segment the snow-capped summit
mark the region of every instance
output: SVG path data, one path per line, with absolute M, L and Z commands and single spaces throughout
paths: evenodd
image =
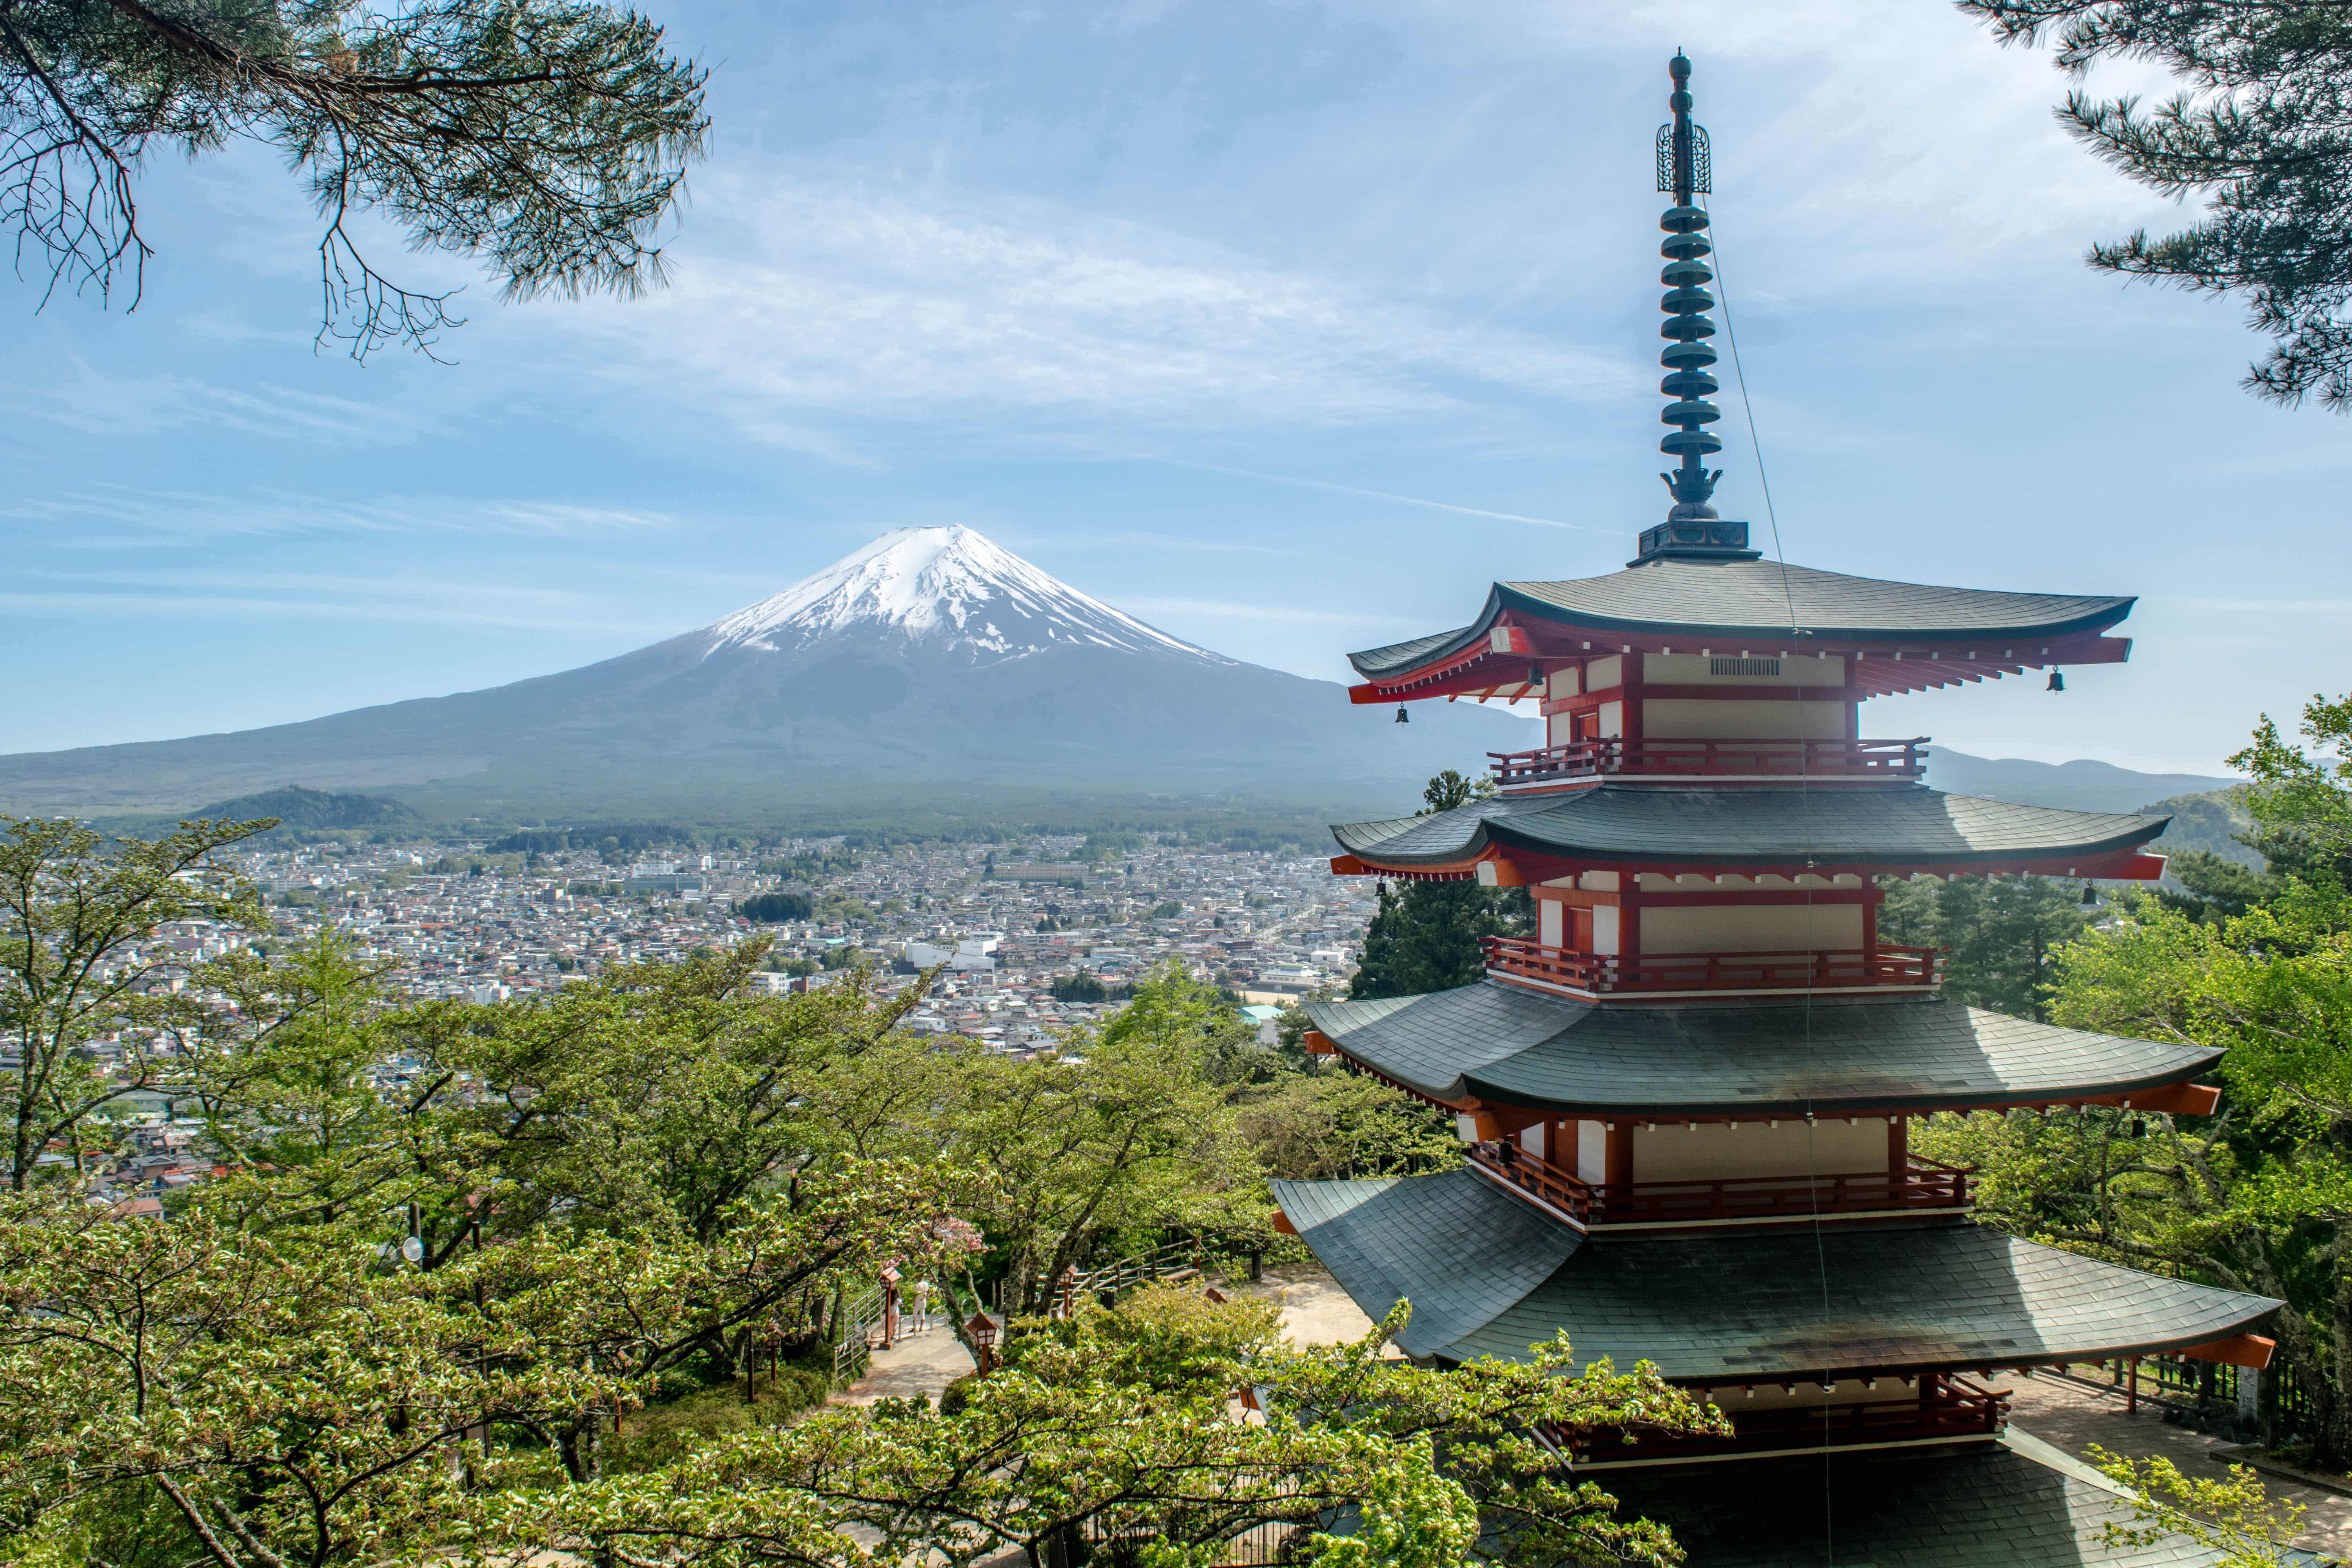
M 1065 584 L 965 526 L 895 529 L 793 586 L 702 628 L 705 658 L 730 648 L 778 654 L 798 652 L 821 640 L 876 632 L 961 655 L 973 664 L 991 664 L 1078 645 L 1228 666 L 1235 662 L 1170 636 Z

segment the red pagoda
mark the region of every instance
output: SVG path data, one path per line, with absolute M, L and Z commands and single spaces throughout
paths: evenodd
M 1410 1300 L 1402 1349 L 1431 1363 L 1515 1355 L 1564 1330 L 1581 1359 L 1644 1360 L 1731 1418 L 1729 1438 L 1582 1437 L 1568 1454 L 1638 1511 L 1673 1523 L 1696 1563 L 1846 1563 L 2203 1562 L 2166 1552 L 2102 1557 L 2098 1526 L 2117 1506 L 2093 1473 L 2006 1427 L 2005 1380 L 2029 1369 L 2165 1353 L 2262 1366 L 2271 1345 L 2253 1332 L 2280 1302 L 2124 1268 L 2009 1236 L 1972 1220 L 1969 1173 L 1910 1152 L 1913 1120 L 1940 1111 L 2125 1108 L 2139 1113 L 2210 1113 L 2217 1092 L 2194 1081 L 2220 1052 L 2047 1026 L 1965 1006 L 1938 994 L 1937 953 L 1881 941 L 1879 878 L 2029 875 L 2129 880 L 2159 877 L 2161 816 L 2097 814 L 1952 796 L 1925 786 L 1923 739 L 1867 736 L 1866 699 L 2047 668 L 2124 661 L 2131 597 L 1980 591 L 1880 581 L 1769 562 L 1711 507 L 1717 450 L 1706 144 L 1676 55 L 1670 123 L 1659 132 L 1665 395 L 1671 509 L 1622 572 L 1587 580 L 1497 583 L 1469 625 L 1352 656 L 1363 704 L 1494 696 L 1538 701 L 1549 744 L 1494 759 L 1495 795 L 1446 812 L 1339 826 L 1335 873 L 1526 888 L 1538 911 L 1534 941 L 1489 939 L 1484 981 L 1429 995 L 1309 1004 L 1310 1045 L 1454 1115 L 1470 1156 L 1462 1169 L 1405 1179 L 1275 1184 L 1282 1217 L 1374 1320 Z

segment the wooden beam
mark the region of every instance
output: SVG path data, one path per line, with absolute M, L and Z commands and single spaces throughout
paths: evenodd
M 1319 1030 L 1309 1028 L 1304 1032 L 1303 1040 L 1306 1050 L 1310 1054 L 1320 1056 L 1337 1056 L 1339 1052 L 1335 1043 Z
M 1350 854 L 1343 854 L 1330 858 L 1329 862 L 1331 873 L 1336 876 L 1358 876 L 1369 874 L 1369 869 L 1360 858 Z
M 1272 1227 L 1278 1234 L 1296 1237 L 1300 1234 L 1294 1223 L 1290 1221 L 1285 1212 L 1278 1208 L 1273 1211 Z
M 2209 1116 L 2215 1113 L 2221 1090 L 2217 1087 L 2189 1083 L 2181 1083 L 2148 1090 L 2136 1091 L 2122 1097 L 2122 1104 L 2128 1109 L 2174 1114 Z
M 2275 1350 L 2275 1341 L 2268 1337 L 2248 1333 L 2243 1333 L 2190 1347 L 2172 1352 L 2179 1356 L 2258 1371 L 2266 1368 Z

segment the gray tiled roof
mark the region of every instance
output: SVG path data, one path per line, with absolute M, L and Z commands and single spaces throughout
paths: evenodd
M 1469 626 L 1354 654 L 1350 662 L 1368 679 L 1394 674 L 1454 651 L 1484 635 L 1507 608 L 1592 629 L 1786 639 L 1794 625 L 1816 638 L 1895 643 L 1989 636 L 2020 639 L 2103 628 L 2127 616 L 2135 601 L 2130 596 L 2045 595 L 1965 589 L 1862 578 L 1769 562 L 1657 561 L 1593 579 L 1495 584 L 1481 615 Z
M 1953 795 L 1909 784 L 1887 788 L 1743 789 L 1604 784 L 1560 794 L 1496 797 L 1428 816 L 1333 826 L 1332 834 L 1345 849 L 1392 866 L 1443 865 L 1475 857 L 1492 844 L 1602 860 L 1777 864 L 1805 860 L 1822 866 L 1900 861 L 1931 865 L 2111 851 L 2141 844 L 2163 831 L 2168 816 L 2083 812 Z
M 1374 1001 L 1307 1002 L 1311 1024 L 1373 1070 L 1438 1100 L 1476 1098 L 1565 1112 L 1704 1114 L 1837 1114 L 1846 1108 L 1958 1108 L 2116 1092 L 2179 1082 L 2220 1059 L 2220 1050 L 2184 1043 L 2138 1040 L 2023 1020 L 1933 997 L 1880 1000 L 1852 998 L 1601 1007 L 1491 980 L 1447 991 Z
M 2104 1525 L 2132 1521 L 2130 1511 L 2108 1488 L 2027 1456 L 2041 1446 L 2029 1441 L 1962 1450 L 1846 1453 L 1641 1471 L 1597 1472 L 1591 1477 L 1618 1499 L 1619 1519 L 1648 1518 L 1668 1525 L 1687 1554 L 1687 1568 L 1817 1568 L 1829 1562 L 1853 1568 L 2210 1568 L 2220 1557 L 2175 1535 L 2144 1547 L 2109 1551 L 2104 1544 Z
M 1427 1355 L 1477 1330 L 1541 1285 L 1582 1241 L 1578 1232 L 1553 1223 L 1524 1203 L 1494 1204 L 1488 1184 L 1445 1179 L 1391 1179 L 1337 1183 L 1273 1182 L 1275 1200 L 1299 1230 L 1320 1237 L 1317 1253 L 1360 1303 L 1381 1302 L 1365 1309 L 1377 1321 L 1401 1298 L 1415 1306 L 1400 1342 L 1411 1354 Z M 1377 1222 L 1367 1226 L 1349 1224 L 1349 1212 L 1377 1199 Z M 1379 1245 L 1401 1229 L 1420 1237 L 1418 1246 L 1402 1250 Z
M 1307 1244 L 1361 1309 L 1378 1320 L 1403 1295 L 1433 1325 L 1402 1340 L 1407 1352 L 1459 1360 L 1517 1357 L 1564 1329 L 1582 1361 L 1655 1362 L 1668 1379 L 1718 1385 L 1837 1371 L 1883 1372 L 2074 1361 L 2196 1344 L 2253 1328 L 2279 1301 L 2148 1275 L 2020 1239 L 1963 1219 L 1632 1238 L 1602 1235 L 1571 1246 L 1549 1277 L 1498 1311 L 1494 1302 L 1520 1290 L 1531 1266 L 1487 1239 L 1531 1223 L 1570 1233 L 1484 1176 L 1468 1169 L 1378 1183 L 1276 1184 L 1276 1199 Z

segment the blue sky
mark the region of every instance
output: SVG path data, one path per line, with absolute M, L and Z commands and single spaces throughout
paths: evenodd
M 451 365 L 316 353 L 315 226 L 297 186 L 265 150 L 152 165 L 143 199 L 156 258 L 137 312 L 0 291 L 0 510 L 10 752 L 240 728 L 511 680 L 624 652 L 761 598 L 894 525 L 967 522 L 1078 586 L 1200 644 L 1301 673 L 1341 678 L 1340 652 L 1461 623 L 1494 580 L 1611 572 L 1665 505 L 1655 439 L 1656 210 L 1650 159 L 1674 47 L 1688 48 L 1717 157 L 1716 233 L 1787 557 L 1832 570 L 1976 586 L 2140 594 L 2131 664 L 2075 673 L 2060 697 L 2031 679 L 1871 704 L 1864 729 L 1988 753 L 2216 773 L 2254 717 L 2351 684 L 2352 559 L 2341 546 L 2352 423 L 2255 403 L 2235 383 L 2257 348 L 2234 305 L 2117 284 L 2081 267 L 2085 243 L 2183 216 L 2093 162 L 2050 119 L 2064 85 L 2042 55 L 1999 49 L 1936 0 L 1602 4 L 1487 0 L 866 5 L 645 0 L 679 47 L 711 65 L 712 149 L 668 246 L 675 282 L 646 300 L 507 305 L 463 262 L 377 248 L 404 279 L 471 283 Z M 1733 414 L 1717 503 L 1770 541 L 1747 431 Z M 2094 86 L 2161 87 L 2125 71 Z

